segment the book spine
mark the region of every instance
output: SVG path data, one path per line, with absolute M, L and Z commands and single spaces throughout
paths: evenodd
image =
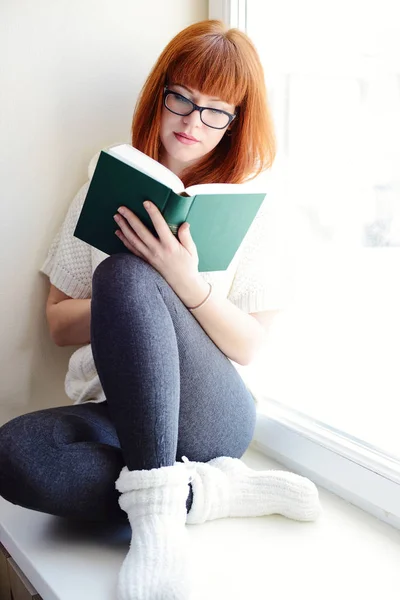
M 182 196 L 176 193 L 171 190 L 164 209 L 163 215 L 172 233 L 176 236 L 179 228 L 186 220 L 192 204 L 194 200 L 194 197 L 188 196 Z

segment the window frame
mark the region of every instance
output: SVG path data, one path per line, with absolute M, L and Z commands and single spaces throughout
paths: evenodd
M 257 410 L 257 423 L 251 446 L 282 464 L 289 469 L 309 478 L 319 485 L 394 527 L 400 530 L 400 460 L 363 441 L 309 417 L 268 397 L 260 398 Z M 222 20 L 230 27 L 236 27 L 247 32 L 247 0 L 209 0 L 209 18 Z
M 228 27 L 236 27 L 246 32 L 247 20 L 246 14 L 247 8 L 247 0 L 209 0 L 209 18 L 222 20 Z

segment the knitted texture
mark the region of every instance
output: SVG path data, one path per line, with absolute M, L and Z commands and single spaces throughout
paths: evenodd
M 274 514 L 280 514 L 289 518 L 301 521 L 313 521 L 320 515 L 321 511 L 317 489 L 314 483 L 308 479 L 293 473 L 275 470 L 257 471 L 249 469 L 240 459 L 228 457 L 218 457 L 206 463 L 195 463 L 195 474 L 192 482 L 193 494 L 193 501 L 192 506 L 187 516 L 187 523 L 196 524 L 215 519 L 227 517 L 256 517 Z
M 77 238 L 73 235 L 89 186 L 90 182 L 86 182 L 79 190 L 69 207 L 66 217 L 50 246 L 47 257 L 40 271 L 48 275 L 52 284 L 72 298 L 91 298 L 92 264 L 91 247 Z
M 148 470 L 128 471 L 127 467 L 123 468 L 116 483 L 116 489 L 121 492 L 118 503 L 127 514 L 132 530 L 132 537 L 128 553 L 124 560 L 118 576 L 117 591 L 117 600 L 189 600 L 191 579 L 187 561 L 188 554 L 186 522 L 186 501 L 189 491 L 190 472 L 182 462 L 175 465 Z
M 286 282 L 278 271 L 274 245 L 276 235 L 271 224 L 273 220 L 268 208 L 270 200 L 267 195 L 235 256 L 226 271 L 204 272 L 200 273 L 204 280 L 212 284 L 214 294 L 228 299 L 246 313 L 283 309 L 288 297 Z M 108 255 L 90 246 L 73 235 L 90 183 L 100 152 L 91 159 L 88 169 L 89 180 L 81 187 L 69 206 L 64 220 L 51 243 L 47 256 L 40 271 L 49 277 L 51 283 L 70 297 L 77 299 L 91 298 L 93 273 L 97 267 Z M 77 404 L 90 400 L 97 402 L 103 401 L 105 397 L 97 374 L 90 345 L 86 348 L 80 348 L 71 356 L 65 382 L 65 393 Z

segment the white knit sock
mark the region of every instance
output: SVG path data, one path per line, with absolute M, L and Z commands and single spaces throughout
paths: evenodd
M 190 575 L 188 571 L 187 558 L 186 502 L 189 492 L 190 475 L 187 466 L 182 463 L 175 463 L 175 465 L 148 470 L 130 471 L 124 466 L 116 483 L 116 489 L 122 493 L 119 499 L 120 506 L 128 515 L 132 530 L 132 537 L 128 554 L 125 558 L 118 576 L 117 593 L 117 600 L 188 600 L 190 596 Z
M 311 521 L 316 519 L 321 512 L 317 489 L 314 483 L 302 476 L 289 472 L 276 470 L 256 471 L 249 468 L 239 459 L 228 457 L 218 457 L 206 463 L 190 463 L 194 471 L 194 477 L 192 482 L 193 494 L 193 501 L 192 506 L 187 516 L 187 523 L 193 524 L 226 517 L 255 517 L 273 514 L 280 514 L 289 518 L 304 521 Z

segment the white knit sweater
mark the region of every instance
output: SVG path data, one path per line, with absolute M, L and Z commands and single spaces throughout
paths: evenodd
M 228 299 L 246 313 L 282 309 L 287 300 L 281 284 L 277 282 L 276 276 L 271 278 L 271 273 L 274 273 L 274 258 L 271 254 L 271 246 L 268 232 L 270 228 L 268 218 L 268 193 L 257 215 L 234 258 L 226 271 L 202 272 L 202 277 L 208 282 L 212 283 L 214 293 Z M 88 171 L 89 180 L 82 186 L 70 204 L 64 220 L 50 246 L 47 257 L 40 271 L 49 277 L 51 283 L 73 299 L 91 299 L 92 276 L 95 269 L 108 255 L 78 239 L 73 234 L 100 152 L 90 160 Z M 90 343 L 81 347 L 71 355 L 65 381 L 65 392 L 75 405 L 88 401 L 101 402 L 106 399 L 95 366 Z M 236 368 L 236 363 L 231 361 Z

